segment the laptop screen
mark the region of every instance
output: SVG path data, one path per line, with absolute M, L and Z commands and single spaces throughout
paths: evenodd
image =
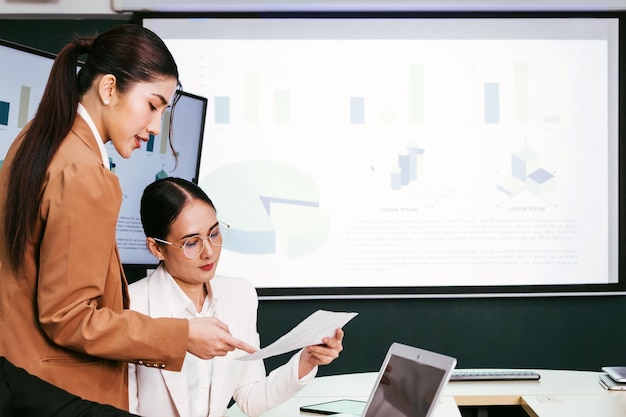
M 439 395 L 449 378 L 450 371 L 454 366 L 456 361 L 452 358 L 419 349 L 401 346 L 403 351 L 394 353 L 394 347 L 392 346 L 383 365 L 375 388 L 371 395 L 363 417 L 427 417 L 431 414 Z

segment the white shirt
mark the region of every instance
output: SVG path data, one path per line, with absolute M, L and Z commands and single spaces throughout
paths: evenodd
M 104 166 L 108 169 L 110 169 L 110 163 L 107 151 L 104 145 L 103 140 L 92 119 L 89 115 L 87 111 L 80 102 L 78 105 L 77 113 L 85 120 L 93 134 L 96 139 L 101 155 L 102 160 Z
M 218 417 L 226 415 L 230 401 L 234 398 L 246 415 L 259 417 L 270 409 L 282 403 L 299 391 L 314 377 L 317 367 L 302 379 L 298 379 L 300 352 L 292 356 L 287 363 L 266 374 L 262 360 L 242 361 L 234 359 L 243 352 L 236 352 L 223 357 L 219 356 L 212 359 L 212 368 L 210 398 L 210 417 Z M 129 396 L 131 409 L 138 415 L 153 416 L 190 417 L 190 393 L 188 389 L 186 369 L 183 363 L 183 372 L 175 372 L 129 363 Z M 216 318 L 226 323 L 234 336 L 258 347 L 260 342 L 256 327 L 257 296 L 255 287 L 247 279 L 216 275 L 210 280 L 211 300 L 216 312 Z M 173 317 L 175 313 L 185 310 L 187 302 L 181 306 L 174 299 L 179 300 L 179 290 L 166 270 L 161 265 L 147 277 L 128 285 L 132 309 L 154 317 Z
M 213 360 L 203 360 L 192 354 L 187 351 L 183 366 L 188 376 L 187 380 L 189 397 L 189 417 L 207 417 L 209 413 L 210 393 L 212 374 Z M 217 299 L 205 298 L 201 311 L 197 312 L 193 302 L 176 283 L 171 277 L 168 281 L 172 288 L 171 305 L 171 311 L 174 312 L 173 317 L 191 319 L 203 317 L 214 317 Z M 207 283 L 207 293 L 211 293 L 210 292 Z

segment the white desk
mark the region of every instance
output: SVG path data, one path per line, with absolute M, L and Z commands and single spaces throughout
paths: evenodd
M 539 381 L 450 382 L 445 389 L 443 395 L 454 398 L 458 406 L 520 405 L 532 417 L 626 417 L 626 392 L 608 391 L 601 387 L 599 383 L 599 372 L 553 370 L 535 370 L 542 376 Z
M 626 417 L 626 392 L 607 391 L 598 384 L 599 372 L 544 370 L 536 370 L 541 376 L 540 381 L 526 381 L 450 382 L 445 388 L 434 417 L 461 417 L 458 406 L 520 405 L 532 417 Z M 376 373 L 358 373 L 323 377 L 318 377 L 294 397 L 265 414 L 264 417 L 311 417 L 312 414 L 299 412 L 299 406 L 344 398 L 366 401 L 376 379 Z M 245 415 L 234 405 L 226 415 L 230 417 L 239 417 Z

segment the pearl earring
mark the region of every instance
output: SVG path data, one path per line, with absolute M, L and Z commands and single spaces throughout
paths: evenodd
M 107 99 L 106 98 L 103 102 L 105 106 L 109 105 L 110 103 L 111 102 Z

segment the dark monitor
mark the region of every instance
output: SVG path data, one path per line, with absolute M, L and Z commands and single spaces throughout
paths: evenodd
M 120 179 L 123 195 L 122 205 L 118 221 L 117 238 L 121 259 L 125 266 L 145 266 L 156 265 L 157 260 L 146 248 L 146 240 L 140 220 L 140 199 L 145 187 L 156 179 L 168 176 L 180 177 L 197 183 L 199 164 L 199 156 L 202 143 L 207 105 L 207 98 L 184 92 L 183 91 L 174 108 L 171 142 L 178 156 L 177 164 L 170 147 L 169 126 L 170 118 L 167 110 L 163 118 L 163 125 L 159 135 L 151 136 L 147 143 L 142 143 L 141 148 L 134 151 L 131 157 L 126 159 L 119 156 L 111 143 L 107 143 L 107 151 L 111 160 L 111 167 Z
M 178 155 L 177 165 L 169 144 L 169 110 L 164 114 L 161 133 L 153 137 L 128 159 L 121 158 L 110 143 L 106 145 L 112 169 L 118 175 L 123 193 L 123 198 L 117 230 L 118 244 L 122 261 L 125 266 L 156 264 L 156 260 L 146 249 L 145 238 L 139 219 L 139 203 L 144 187 L 157 178 L 165 176 L 176 176 L 197 182 L 199 163 L 199 156 L 204 130 L 204 121 L 207 105 L 207 99 L 187 92 L 182 92 L 175 107 L 171 141 Z M 9 147 L 26 123 L 34 116 L 45 87 L 55 56 L 56 55 L 0 39 L 0 168 Z

